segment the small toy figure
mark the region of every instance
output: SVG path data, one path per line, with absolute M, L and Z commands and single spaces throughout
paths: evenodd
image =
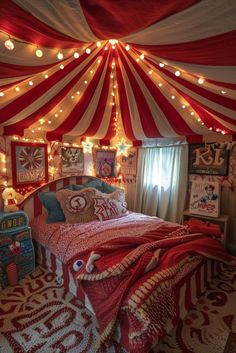
M 2 197 L 4 201 L 4 212 L 13 212 L 18 211 L 18 203 L 20 203 L 24 199 L 23 195 L 22 195 L 14 190 L 14 188 L 10 186 L 8 186 L 3 190 L 2 195 Z

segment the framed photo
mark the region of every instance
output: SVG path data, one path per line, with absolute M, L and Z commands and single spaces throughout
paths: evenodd
M 109 178 L 116 177 L 116 151 L 99 149 L 95 149 L 95 164 L 96 176 L 98 177 Z
M 190 198 L 190 203 L 189 210 L 191 214 L 195 214 L 200 215 L 211 217 L 219 217 L 220 213 L 220 186 L 218 182 L 193 181 L 192 184 Z
M 31 185 L 38 186 L 48 181 L 48 163 L 47 144 L 31 143 L 15 142 L 11 142 L 12 165 L 12 169 L 13 187 L 22 187 Z
M 217 147 L 213 147 L 212 145 L 198 144 L 190 144 L 189 147 L 189 174 L 197 174 L 216 175 L 220 175 L 224 176 L 228 175 L 229 151 L 224 146 L 223 148 Z
M 126 156 L 122 155 L 121 160 L 121 173 L 124 175 L 136 175 L 137 161 L 137 149 L 129 149 L 128 155 Z
M 62 166 L 62 174 L 83 174 L 84 170 L 84 157 L 83 148 L 77 147 L 63 147 L 61 148 Z

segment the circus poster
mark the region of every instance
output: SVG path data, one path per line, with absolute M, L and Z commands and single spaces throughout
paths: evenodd
M 116 177 L 116 151 L 109 150 L 105 150 L 101 149 L 102 150 L 97 149 L 96 151 L 95 149 L 95 162 L 96 176 L 98 177 L 109 178 Z
M 219 217 L 220 213 L 220 186 L 218 182 L 193 181 L 192 183 L 190 199 L 190 213 L 200 215 L 211 217 Z
M 45 144 L 30 143 L 16 142 L 12 142 L 11 146 L 12 150 L 12 173 L 13 185 L 16 187 L 22 187 L 31 185 L 38 186 L 48 181 L 48 168 L 47 145 Z

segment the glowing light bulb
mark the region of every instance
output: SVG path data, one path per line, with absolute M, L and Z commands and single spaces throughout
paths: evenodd
M 63 109 L 60 109 L 59 112 L 62 113 L 63 111 Z
M 0 96 L 4 96 L 4 92 L 0 92 Z
M 174 94 L 173 96 L 172 94 L 171 99 L 173 99 L 174 101 L 175 97 Z
M 165 66 L 164 63 L 160 63 L 159 65 L 160 67 L 164 67 Z
M 64 69 L 64 65 L 62 63 L 60 66 L 60 69 Z
M 13 50 L 14 48 L 14 44 L 11 39 L 7 39 L 9 40 L 6 40 L 4 44 L 7 49 L 9 50 Z
M 37 49 L 35 53 L 36 56 L 40 58 L 43 56 L 43 51 L 41 49 Z
M 81 92 L 77 91 L 76 94 L 79 95 L 80 93 Z
M 99 41 L 97 41 L 96 44 L 97 47 L 101 47 L 101 42 Z
M 199 78 L 198 81 L 199 84 L 203 84 L 205 80 L 203 78 Z
M 20 90 L 20 88 L 18 86 L 14 89 L 19 92 Z
M 45 77 L 46 80 L 49 76 L 47 74 L 46 73 L 44 77 Z
M 29 85 L 32 86 L 33 86 L 33 81 L 29 81 Z
M 149 75 L 152 75 L 153 71 L 154 70 L 149 70 Z
M 193 116 L 194 114 L 194 112 L 192 112 L 189 114 Z
M 183 103 L 182 108 L 185 109 L 186 107 L 185 103 L 184 105 Z
M 163 87 L 161 86 L 164 84 L 160 83 L 158 85 L 159 87 Z
M 225 93 L 227 92 L 222 90 L 221 93 L 223 94 L 227 94 Z
M 130 50 L 130 45 L 126 45 L 125 49 L 128 51 Z
M 100 58 L 99 60 L 98 58 L 97 63 L 100 64 L 101 62 Z
M 87 54 L 90 54 L 91 53 L 91 49 L 89 48 L 87 48 L 86 51 Z
M 78 52 L 74 52 L 73 56 L 74 56 L 75 59 L 79 58 L 79 53 Z
M 63 55 L 61 52 L 58 52 L 57 57 L 59 60 L 62 60 L 64 56 Z
M 48 120 L 48 124 L 51 124 L 51 120 Z
M 176 71 L 175 72 L 175 76 L 177 76 L 177 77 L 181 75 L 180 71 L 178 70 Z
M 85 80 L 84 83 L 87 84 L 88 82 L 89 81 Z
M 145 57 L 143 53 L 140 55 L 140 59 L 143 60 L 144 60 Z

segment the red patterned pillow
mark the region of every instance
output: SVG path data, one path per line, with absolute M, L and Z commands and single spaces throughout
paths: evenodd
M 95 196 L 93 197 L 94 201 L 94 214 L 98 217 L 100 221 L 102 221 L 115 218 L 119 218 L 125 216 L 127 213 L 127 204 L 125 201 L 124 193 L 120 192 L 121 191 L 116 191 L 110 194 L 105 194 L 99 193 L 99 196 Z
M 97 219 L 96 215 L 94 215 L 94 202 L 93 198 L 96 194 L 96 189 L 92 188 L 88 188 L 77 191 L 63 189 L 56 192 L 56 196 L 60 204 L 66 219 L 66 223 L 71 223 L 88 222 Z

